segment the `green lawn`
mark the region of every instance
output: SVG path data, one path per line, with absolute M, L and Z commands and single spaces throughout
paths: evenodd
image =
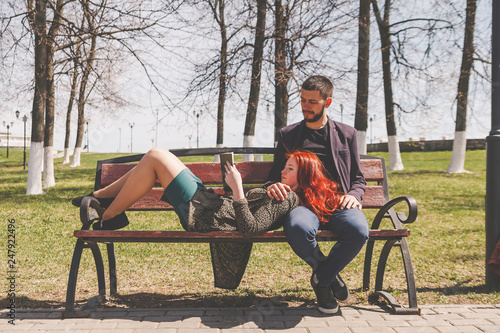
M 414 224 L 409 226 L 412 235 L 408 239 L 415 271 L 420 304 L 473 303 L 500 303 L 500 293 L 486 290 L 484 286 L 485 238 L 484 226 L 485 164 L 485 151 L 468 151 L 466 167 L 470 174 L 445 174 L 452 152 L 424 152 L 402 153 L 405 171 L 389 172 L 390 196 L 410 195 L 416 198 L 419 206 L 419 216 Z M 287 244 L 255 244 L 248 267 L 240 287 L 233 291 L 214 289 L 208 244 L 116 244 L 119 296 L 108 301 L 107 306 L 149 307 L 220 306 L 243 306 L 287 303 L 293 305 L 314 304 L 314 297 L 309 285 L 310 269 L 293 254 Z M 0 216 L 4 224 L 0 231 L 0 242 L 3 242 L 5 266 L 7 268 L 7 221 L 14 219 L 16 227 L 16 290 L 18 307 L 60 307 L 64 305 L 67 280 L 75 240 L 71 233 L 79 227 L 79 211 L 69 203 L 72 197 L 88 193 L 92 189 L 96 160 L 119 156 L 115 154 L 82 154 L 82 166 L 75 169 L 63 164 L 61 158 L 55 160 L 56 187 L 45 190 L 43 195 L 25 196 L 27 173 L 22 166 L 22 149 L 11 149 L 8 160 L 3 148 L 0 152 Z M 174 213 L 131 212 L 129 230 L 181 230 L 180 226 Z M 366 304 L 369 292 L 361 290 L 363 251 L 341 274 L 352 290 L 351 304 Z M 85 253 L 80 270 L 76 299 L 83 300 L 97 293 L 97 283 L 90 253 Z M 402 303 L 406 304 L 405 283 L 401 264 L 393 252 L 391 256 L 385 283 Z M 8 301 L 3 293 L 0 306 L 5 307 Z M 388 157 L 385 152 L 371 155 Z M 325 252 L 330 244 L 322 243 Z

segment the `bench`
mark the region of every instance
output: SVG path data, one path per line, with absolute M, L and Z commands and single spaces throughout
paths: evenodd
M 371 224 L 369 239 L 366 246 L 363 280 L 363 290 L 370 290 L 370 277 L 375 241 L 385 242 L 380 253 L 375 278 L 375 287 L 369 298 L 369 303 L 377 303 L 383 298 L 395 314 L 410 314 L 421 313 L 417 303 L 415 280 L 407 239 L 411 230 L 405 229 L 401 225 L 415 222 L 417 215 L 417 204 L 414 198 L 405 196 L 390 200 L 384 159 L 362 155 L 361 160 L 361 167 L 368 184 L 363 201 L 363 209 L 378 209 L 377 213 Z M 96 213 L 100 208 L 97 201 L 91 197 L 85 197 L 80 208 L 81 230 L 75 230 L 74 235 L 77 239 L 69 275 L 64 317 L 78 317 L 87 316 L 91 307 L 106 297 L 104 266 L 102 256 L 97 243 L 105 243 L 109 262 L 110 288 L 110 295 L 117 295 L 117 279 L 114 243 L 122 242 L 204 243 L 215 242 L 286 242 L 286 234 L 282 231 L 271 231 L 249 238 L 243 238 L 239 232 L 212 232 L 204 233 L 181 231 L 132 231 L 122 230 L 104 231 L 89 230 L 91 220 L 96 218 Z M 75 309 L 75 297 L 78 272 L 82 253 L 85 248 L 91 248 L 96 267 L 98 282 L 98 295 L 92 298 L 81 308 Z M 402 307 L 392 295 L 383 290 L 384 273 L 390 252 L 394 247 L 399 248 L 405 272 L 408 298 L 408 306 Z M 135 155 L 99 161 L 97 165 L 94 190 L 108 185 L 130 170 L 144 155 Z M 244 184 L 251 185 L 247 189 L 263 185 L 273 162 L 258 162 L 242 162 L 236 163 Z M 215 186 L 214 190 L 222 194 L 220 167 L 219 163 L 207 162 L 185 163 L 194 174 L 198 176 L 207 187 Z M 201 148 L 170 150 L 177 156 L 212 155 L 231 151 L 237 154 L 272 154 L 275 148 Z M 157 211 L 172 210 L 171 206 L 159 200 L 163 192 L 161 187 L 154 187 L 149 194 L 134 204 L 129 210 L 136 211 Z M 337 241 L 337 236 L 330 231 L 320 230 L 317 236 L 318 241 Z M 395 212 L 394 206 L 401 202 L 406 203 L 405 210 L 409 216 L 402 212 Z M 383 219 L 391 220 L 392 229 L 380 229 Z

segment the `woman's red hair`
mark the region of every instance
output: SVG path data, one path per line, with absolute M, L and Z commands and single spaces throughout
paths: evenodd
M 318 218 L 321 223 L 326 223 L 335 210 L 338 208 L 340 199 L 343 194 L 340 192 L 338 183 L 329 179 L 325 176 L 323 165 L 317 156 L 311 152 L 303 150 L 298 150 L 285 156 L 288 158 L 295 158 L 298 167 L 297 174 L 298 188 L 296 192 L 300 200 L 301 204 L 311 210 Z

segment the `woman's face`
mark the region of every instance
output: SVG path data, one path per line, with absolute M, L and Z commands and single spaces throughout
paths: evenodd
M 294 157 L 290 157 L 287 161 L 284 168 L 281 172 L 281 182 L 284 184 L 288 185 L 295 192 L 298 188 L 298 179 L 297 181 L 298 166 L 296 161 Z

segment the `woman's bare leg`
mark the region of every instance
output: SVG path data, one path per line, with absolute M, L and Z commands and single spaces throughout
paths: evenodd
M 106 210 L 103 215 L 103 220 L 107 220 L 121 213 L 130 207 L 134 203 L 148 193 L 153 187 L 157 178 L 164 189 L 168 186 L 175 177 L 186 167 L 176 156 L 169 152 L 155 148 L 148 152 L 134 168 L 130 170 L 120 189 L 111 205 Z
M 93 192 L 93 195 L 97 198 L 115 198 L 121 190 L 123 187 L 133 169 L 129 171 L 124 175 L 106 187 Z

